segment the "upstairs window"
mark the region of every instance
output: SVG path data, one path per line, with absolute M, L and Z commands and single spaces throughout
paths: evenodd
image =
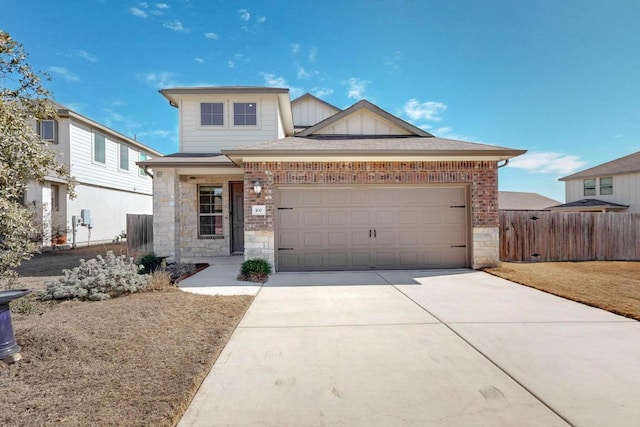
M 198 189 L 199 195 L 198 206 L 199 204 L 198 227 L 198 231 L 199 237 L 208 237 L 219 236 L 223 234 L 222 199 L 222 186 L 200 186 Z
M 609 195 L 613 194 L 613 181 L 612 177 L 606 177 L 604 178 L 600 178 L 600 195 Z
M 106 158 L 105 139 L 104 135 L 98 133 L 94 133 L 94 141 L 93 158 L 94 162 L 103 164 L 106 163 Z
M 38 134 L 42 140 L 47 141 L 53 143 L 57 143 L 57 122 L 54 120 L 42 120 L 38 122 Z
M 147 153 L 141 152 L 139 154 L 139 161 L 144 161 L 148 159 Z M 138 172 L 140 176 L 146 176 L 146 173 L 144 167 L 139 167 Z
M 201 114 L 201 126 L 221 126 L 224 124 L 224 120 L 223 103 L 200 103 Z
M 257 108 L 256 103 L 234 103 L 234 126 L 240 126 L 257 125 Z
M 594 179 L 586 179 L 583 181 L 584 195 L 585 196 L 592 196 L 596 195 L 596 180 Z
M 120 144 L 119 157 L 119 167 L 121 170 L 128 171 L 129 169 L 129 151 L 128 146 L 124 144 Z

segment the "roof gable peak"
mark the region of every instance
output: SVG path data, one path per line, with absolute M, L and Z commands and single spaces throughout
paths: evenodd
M 367 100 L 362 99 L 346 109 L 341 111 L 330 117 L 306 129 L 298 134 L 298 136 L 312 136 L 317 133 L 326 134 L 327 129 L 350 116 L 355 115 L 365 110 L 382 119 L 387 122 L 392 123 L 395 127 L 405 131 L 401 134 L 407 134 L 415 136 L 429 137 L 433 137 L 433 135 L 389 113 Z

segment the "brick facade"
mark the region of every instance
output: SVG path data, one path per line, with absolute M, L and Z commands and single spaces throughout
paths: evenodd
M 498 237 L 499 214 L 498 205 L 498 181 L 497 162 L 492 161 L 388 162 L 248 162 L 244 163 L 245 173 L 245 236 L 250 239 L 255 235 L 259 235 L 259 240 L 250 251 L 245 251 L 246 258 L 260 256 L 274 263 L 274 193 L 276 185 L 299 184 L 376 184 L 380 185 L 419 184 L 464 184 L 469 186 L 470 192 L 472 232 L 472 268 L 478 268 L 495 265 L 499 262 Z M 266 216 L 251 216 L 251 205 L 266 205 Z M 259 198 L 253 193 L 253 182 L 260 180 L 263 189 Z
M 498 195 L 498 175 L 496 162 L 482 161 L 448 161 L 444 162 L 245 162 L 245 209 L 249 209 L 246 216 L 245 230 L 273 230 L 273 194 L 275 185 L 294 184 L 426 184 L 468 184 L 470 188 L 472 223 L 473 227 L 497 228 L 499 224 Z M 267 208 L 267 217 L 252 217 L 250 210 L 250 204 L 264 204 Z M 258 201 L 252 191 L 253 183 L 256 179 L 262 182 L 263 191 Z

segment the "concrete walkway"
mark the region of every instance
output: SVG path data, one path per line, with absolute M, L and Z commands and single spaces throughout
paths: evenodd
M 487 426 L 640 426 L 640 323 L 604 311 L 565 300 L 482 273 L 466 270 L 449 271 L 275 274 L 261 290 L 200 389 L 178 426 L 252 425 L 257 426 L 400 426 L 404 425 Z

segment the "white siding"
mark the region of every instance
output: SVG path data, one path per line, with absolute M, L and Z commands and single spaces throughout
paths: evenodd
M 110 242 L 126 228 L 126 214 L 153 214 L 153 200 L 151 195 L 130 193 L 128 192 L 85 185 L 77 185 L 75 190 L 77 195 L 76 199 L 67 201 L 66 219 L 68 227 L 68 242 L 72 244 L 71 221 L 73 215 L 80 215 L 82 209 L 90 209 L 93 223 L 90 236 L 87 226 L 78 226 L 76 236 L 76 244 L 81 245 Z
M 631 173 L 633 174 L 615 175 L 611 176 L 613 179 L 613 194 L 609 195 L 600 195 L 599 179 L 596 179 L 596 195 L 592 196 L 584 196 L 583 185 L 583 179 L 570 180 L 565 182 L 566 196 L 567 203 L 583 199 L 596 199 L 630 206 L 624 213 L 640 213 L 640 173 Z
M 119 165 L 119 144 L 126 143 L 110 135 L 96 130 L 96 132 L 105 136 L 105 164 L 93 163 L 93 129 L 77 122 L 72 122 L 70 126 L 71 162 L 71 175 L 80 183 L 88 184 L 149 195 L 152 194 L 152 179 L 146 175 L 141 176 L 138 171 L 138 167 L 135 163 L 138 159 L 139 151 L 137 147 L 129 146 L 129 170 L 120 170 Z M 150 153 L 146 153 L 151 157 Z
M 302 126 L 309 127 L 314 125 L 339 112 L 339 110 L 330 108 L 330 107 L 311 98 L 307 98 L 294 103 L 292 106 L 293 119 L 295 126 Z
M 219 152 L 224 149 L 240 147 L 278 139 L 280 133 L 279 126 L 279 114 L 277 97 L 273 95 L 246 95 L 229 97 L 228 95 L 200 95 L 196 96 L 186 96 L 180 100 L 180 152 L 204 153 Z M 224 126 L 200 126 L 200 102 L 222 102 L 224 106 Z M 233 126 L 233 106 L 234 102 L 253 102 L 257 104 L 257 126 Z
M 359 110 L 338 121 L 314 133 L 317 134 L 359 135 L 409 135 L 412 133 L 407 130 L 394 124 L 394 123 L 366 110 Z

